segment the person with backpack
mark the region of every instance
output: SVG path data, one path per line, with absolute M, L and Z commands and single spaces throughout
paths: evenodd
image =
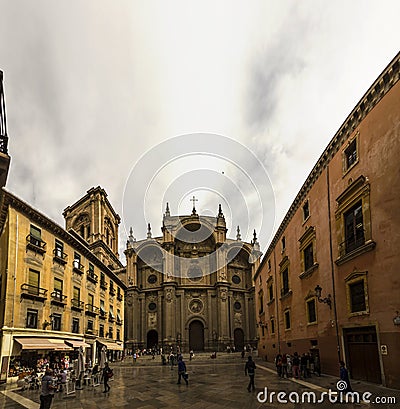
M 104 389 L 103 393 L 109 392 L 111 388 L 110 387 L 108 383 L 110 379 L 113 375 L 113 371 L 109 366 L 108 362 L 105 362 L 105 365 L 102 372 L 102 378 L 104 385 Z
M 249 383 L 247 388 L 248 392 L 250 392 L 252 388 L 253 392 L 255 389 L 254 380 L 255 376 L 255 372 L 256 366 L 251 356 L 249 356 L 245 366 L 245 373 L 246 377 L 248 374 L 249 378 Z

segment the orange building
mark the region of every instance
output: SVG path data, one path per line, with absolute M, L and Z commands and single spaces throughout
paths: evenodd
M 400 54 L 398 54 L 365 94 L 347 118 L 320 157 L 296 197 L 275 235 L 255 275 L 259 338 L 259 353 L 271 362 L 278 353 L 319 353 L 323 372 L 338 375 L 338 359 L 345 360 L 352 378 L 381 384 L 400 389 L 400 370 L 397 361 L 400 351 L 400 282 L 397 269 L 400 262 L 398 243 L 400 236 L 400 215 L 398 211 L 400 200 L 400 172 L 399 168 L 400 146 L 400 94 L 399 71 Z

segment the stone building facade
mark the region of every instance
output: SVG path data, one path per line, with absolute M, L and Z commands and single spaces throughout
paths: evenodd
M 183 216 L 171 216 L 167 205 L 162 224 L 162 236 L 152 237 L 150 226 L 145 240 L 136 241 L 131 232 L 125 253 L 127 265 L 124 279 L 127 285 L 125 315 L 127 323 L 126 348 L 131 351 L 137 348 L 168 347 L 179 348 L 184 351 L 217 351 L 224 350 L 229 346 L 240 350 L 247 344 L 253 345 L 257 343 L 254 316 L 254 284 L 252 278 L 258 266 L 260 256 L 259 245 L 255 236 L 251 243 L 242 242 L 239 230 L 235 240 L 227 239 L 225 219 L 220 206 L 217 217 L 199 216 L 194 207 L 191 215 Z
M 398 272 L 400 257 L 398 249 L 400 218 L 398 208 L 400 201 L 400 174 L 399 170 L 400 144 L 400 53 L 377 79 L 352 111 L 324 151 L 297 195 L 271 243 L 255 275 L 257 307 L 257 320 L 259 324 L 259 353 L 271 361 L 279 353 L 310 352 L 315 355 L 319 353 L 323 372 L 338 375 L 338 359 L 345 360 L 352 378 L 383 384 L 389 387 L 400 388 L 400 371 L 397 361 L 400 351 L 400 282 Z

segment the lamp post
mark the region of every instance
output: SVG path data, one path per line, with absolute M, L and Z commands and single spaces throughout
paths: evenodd
M 328 308 L 332 309 L 332 301 L 331 294 L 328 294 L 328 296 L 324 298 L 321 297 L 322 289 L 318 284 L 315 288 L 315 294 L 317 298 L 317 300 L 321 303 L 325 303 L 330 307 Z

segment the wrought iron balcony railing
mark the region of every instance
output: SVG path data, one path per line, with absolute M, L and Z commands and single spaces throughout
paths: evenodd
M 62 304 L 66 304 L 66 302 L 67 296 L 62 294 L 62 292 L 56 290 L 51 293 L 51 302 L 54 303 Z
M 36 237 L 31 234 L 30 234 L 26 237 L 27 241 L 26 247 L 29 249 L 41 254 L 44 254 L 46 251 L 46 242 Z
M 67 258 L 68 258 L 67 254 L 62 251 L 62 250 L 58 248 L 54 248 L 56 249 L 53 249 L 53 260 L 61 264 L 65 265 L 67 262 Z
M 47 289 L 41 288 L 37 286 L 31 285 L 27 283 L 25 283 L 21 285 L 21 297 L 26 298 L 28 298 L 40 301 L 44 301 L 47 297 Z
M 95 316 L 99 314 L 99 308 L 91 304 L 86 304 L 85 308 L 85 312 L 88 316 L 89 315 Z
M 73 271 L 81 275 L 83 275 L 84 271 L 84 266 L 79 262 L 80 261 L 75 259 L 73 262 Z
M 87 273 L 87 279 L 92 282 L 95 283 L 99 282 L 98 281 L 98 275 L 93 272 L 94 271 L 88 270 Z
M 71 298 L 71 308 L 75 310 L 82 311 L 84 307 L 84 302 L 78 299 L 73 298 L 72 300 Z

